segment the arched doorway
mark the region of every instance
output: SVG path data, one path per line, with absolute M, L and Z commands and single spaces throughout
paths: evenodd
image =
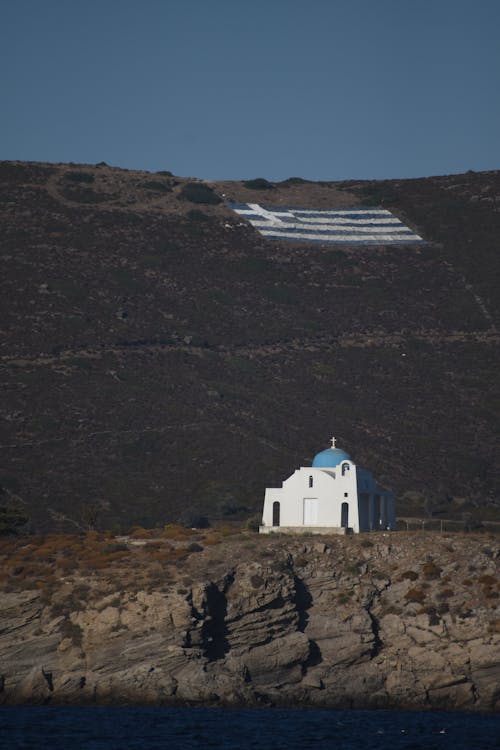
M 349 506 L 348 502 L 343 502 L 341 506 L 341 527 L 346 529 L 348 528 L 349 518 L 348 519 L 349 513 Z
M 276 502 L 273 502 L 273 512 L 272 523 L 273 527 L 280 526 L 280 504 L 278 501 L 274 501 Z

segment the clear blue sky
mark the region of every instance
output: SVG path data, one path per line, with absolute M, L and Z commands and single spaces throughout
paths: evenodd
M 500 168 L 500 0 L 188 0 L 0 0 L 0 159 L 93 163 L 102 161 L 122 167 L 161 170 L 210 179 L 264 177 L 277 180 L 292 176 L 319 179 L 406 177 Z

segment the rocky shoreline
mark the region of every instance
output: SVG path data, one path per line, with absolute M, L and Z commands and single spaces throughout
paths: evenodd
M 351 538 L 292 539 L 232 538 L 213 546 L 195 545 L 199 549 L 168 570 L 165 580 L 139 588 L 123 578 L 117 577 L 117 568 L 83 575 L 81 569 L 60 578 L 47 595 L 42 582 L 19 591 L 10 582 L 0 594 L 0 704 L 45 703 L 71 704 L 110 703 L 381 708 L 425 710 L 496 711 L 500 708 L 500 632 L 498 571 L 499 543 L 493 536 L 466 534 L 380 533 Z M 131 539 L 121 553 L 132 570 L 139 561 Z

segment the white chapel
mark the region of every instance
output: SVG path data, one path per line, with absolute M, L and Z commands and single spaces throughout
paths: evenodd
M 370 472 L 357 466 L 346 452 L 336 447 L 336 440 L 332 437 L 332 447 L 318 453 L 314 458 L 311 467 L 300 467 L 278 488 L 266 488 L 261 533 L 281 532 L 290 533 L 357 533 L 366 531 L 396 528 L 395 503 L 392 493 L 378 486 Z

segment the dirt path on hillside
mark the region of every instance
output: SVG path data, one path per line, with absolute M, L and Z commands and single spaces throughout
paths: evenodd
M 110 354 L 115 355 L 139 352 L 183 352 L 201 355 L 208 351 L 218 353 L 224 356 L 246 356 L 250 358 L 271 356 L 298 351 L 306 351 L 310 352 L 351 348 L 373 348 L 394 347 L 403 348 L 408 340 L 431 344 L 480 343 L 495 345 L 500 342 L 500 333 L 494 330 L 468 332 L 463 330 L 446 333 L 435 331 L 408 334 L 403 332 L 384 335 L 367 333 L 340 337 L 321 337 L 280 341 L 266 345 L 254 345 L 202 347 L 185 344 L 161 344 L 153 342 L 111 346 L 99 348 L 86 347 L 63 350 L 56 355 L 51 356 L 41 353 L 37 355 L 23 357 L 6 355 L 0 357 L 0 365 L 23 367 L 61 365 L 75 358 L 98 360 Z

